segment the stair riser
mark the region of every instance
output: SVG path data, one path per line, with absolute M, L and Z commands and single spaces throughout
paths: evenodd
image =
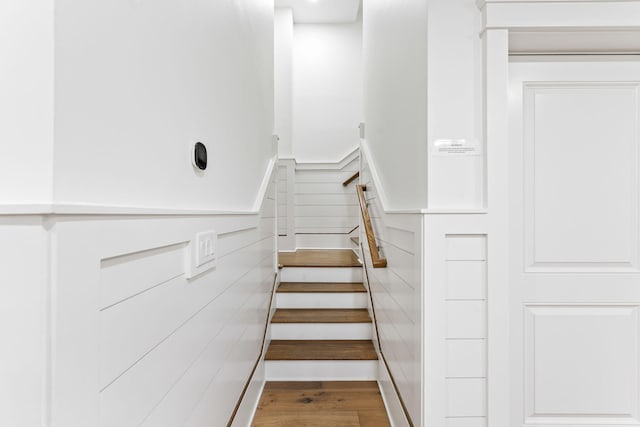
M 274 340 L 368 340 L 372 339 L 372 327 L 371 323 L 335 323 L 331 324 L 325 323 L 313 323 L 309 324 L 293 323 L 277 323 L 271 325 L 271 338 Z
M 266 361 L 266 381 L 345 381 L 368 380 L 377 380 L 379 362 L 376 360 L 371 361 Z
M 286 267 L 281 270 L 281 282 L 338 282 L 343 283 L 358 282 L 362 282 L 362 267 L 349 268 L 313 267 Z
M 329 309 L 334 308 L 356 309 L 363 308 L 367 308 L 367 293 L 278 293 L 276 297 L 276 303 L 278 308 L 325 308 Z

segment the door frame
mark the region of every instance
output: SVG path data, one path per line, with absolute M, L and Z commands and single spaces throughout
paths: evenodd
M 484 67 L 484 124 L 486 187 L 486 204 L 488 215 L 487 321 L 488 325 L 487 358 L 487 407 L 488 425 L 492 427 L 509 427 L 510 410 L 509 315 L 510 306 L 509 283 L 509 237 L 508 233 L 509 215 L 508 185 L 509 175 L 509 56 L 526 52 L 518 51 L 523 45 L 539 54 L 603 54 L 640 53 L 640 46 L 630 45 L 629 40 L 640 40 L 640 1 L 574 0 L 476 0 L 483 15 L 483 28 L 482 32 Z M 561 42 L 549 45 L 541 35 L 552 35 Z M 605 45 L 594 42 L 603 38 L 607 39 Z

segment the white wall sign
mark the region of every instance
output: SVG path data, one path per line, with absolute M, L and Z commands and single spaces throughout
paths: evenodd
M 482 147 L 478 140 L 458 139 L 438 139 L 433 142 L 431 149 L 432 156 L 476 156 L 482 154 Z

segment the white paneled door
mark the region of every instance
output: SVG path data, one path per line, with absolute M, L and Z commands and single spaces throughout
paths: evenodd
M 640 425 L 640 179 L 640 58 L 635 56 L 617 57 L 563 57 L 513 58 L 510 65 L 511 85 L 510 89 L 509 204 L 511 328 L 511 426 L 605 426 Z

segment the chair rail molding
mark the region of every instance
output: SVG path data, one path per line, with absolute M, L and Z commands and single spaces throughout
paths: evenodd
M 342 169 L 357 158 L 360 154 L 359 147 L 355 147 L 349 151 L 343 156 L 338 160 L 334 162 L 319 162 L 297 161 L 295 158 L 281 157 L 280 160 L 284 160 L 291 159 L 295 160 L 296 165 L 296 169 L 301 170 L 318 170 L 333 169 L 338 170 Z

